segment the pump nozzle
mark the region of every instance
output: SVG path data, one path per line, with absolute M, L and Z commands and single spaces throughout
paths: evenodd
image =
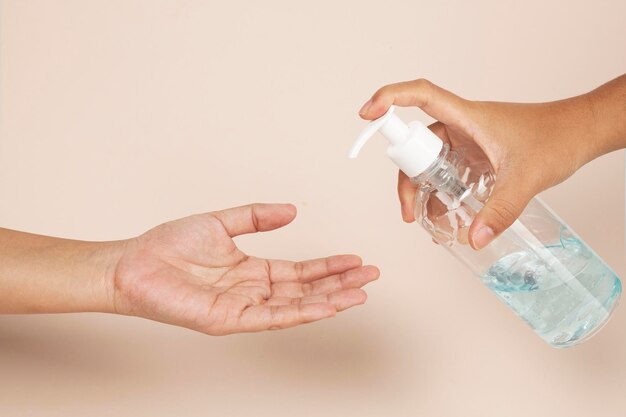
M 408 135 L 409 130 L 407 125 L 396 115 L 394 114 L 395 106 L 392 105 L 383 116 L 369 123 L 365 129 L 361 133 L 350 150 L 348 157 L 352 159 L 356 158 L 362 148 L 373 135 L 380 129 L 381 133 L 387 137 L 392 145 L 399 145 L 405 140 Z
M 407 126 L 398 116 L 394 114 L 395 106 L 392 105 L 384 115 L 368 124 L 357 138 L 349 153 L 348 157 L 352 159 L 357 157 L 361 149 L 378 130 L 388 140 L 390 145 L 387 151 L 388 155 L 404 173 L 410 177 L 416 176 L 423 172 L 429 165 L 437 159 L 443 145 L 442 141 L 424 125 L 416 120 Z

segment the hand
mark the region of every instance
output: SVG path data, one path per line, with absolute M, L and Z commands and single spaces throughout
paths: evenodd
M 392 104 L 403 106 L 417 106 L 438 121 L 428 127 L 453 147 L 478 145 L 486 155 L 495 171 L 497 180 L 488 202 L 475 218 L 469 230 L 470 243 L 475 250 L 487 245 L 517 219 L 527 204 L 536 194 L 566 179 L 585 163 L 607 152 L 626 146 L 626 124 L 624 120 L 626 89 L 626 76 L 623 76 L 590 93 L 561 101 L 536 104 L 526 104 L 470 101 L 457 96 L 423 79 L 389 85 L 379 89 L 360 111 L 361 117 L 370 120 L 381 117 Z M 415 197 L 416 188 L 404 174 L 400 171 L 398 185 L 403 219 L 408 222 L 414 221 Z
M 268 231 L 285 226 L 296 217 L 296 209 L 293 205 L 254 204 L 246 206 L 192 216 L 161 225 L 134 239 L 127 241 L 112 275 L 113 301 L 115 311 L 122 314 L 133 315 L 189 328 L 213 335 L 285 328 L 334 316 L 337 312 L 365 302 L 366 294 L 360 287 L 378 278 L 379 270 L 372 266 L 361 266 L 360 258 L 353 255 L 343 255 L 301 262 L 261 259 L 247 255 L 238 249 L 232 238 L 241 234 Z

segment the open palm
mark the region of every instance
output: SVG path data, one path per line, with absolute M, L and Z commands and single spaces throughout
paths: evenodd
M 113 274 L 113 296 L 116 312 L 124 314 L 135 315 L 163 322 L 182 326 L 213 335 L 284 328 L 333 316 L 337 312 L 366 301 L 366 293 L 359 288 L 378 277 L 379 273 L 376 267 L 362 266 L 359 256 L 343 255 L 301 262 L 262 259 L 249 256 L 238 249 L 232 238 L 241 234 L 274 230 L 291 222 L 296 216 L 295 206 L 285 204 L 254 204 L 246 206 L 192 216 L 163 224 L 128 242 Z

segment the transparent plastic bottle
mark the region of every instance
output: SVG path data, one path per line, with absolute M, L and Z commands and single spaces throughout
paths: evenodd
M 552 346 L 562 348 L 572 346 L 588 338 L 604 325 L 618 302 L 621 292 L 621 283 L 615 272 L 540 199 L 534 198 L 514 224 L 486 247 L 478 251 L 471 248 L 468 242 L 468 230 L 474 218 L 490 196 L 495 180 L 495 175 L 489 161 L 478 147 L 452 150 L 420 122 L 413 122 L 408 126 L 393 114 L 393 105 L 386 114 L 368 125 L 351 150 L 350 157 L 354 158 L 365 143 L 379 130 L 390 142 L 388 156 L 419 186 L 416 196 L 416 219 L 432 236 L 435 240 L 471 269 L 496 296 L 530 325 L 539 336 Z

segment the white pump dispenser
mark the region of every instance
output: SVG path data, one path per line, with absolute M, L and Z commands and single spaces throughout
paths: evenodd
M 360 134 L 349 152 L 349 158 L 356 158 L 361 149 L 378 130 L 389 141 L 390 145 L 387 150 L 388 157 L 410 178 L 417 176 L 423 172 L 439 157 L 443 144 L 440 138 L 419 121 L 413 121 L 407 126 L 398 116 L 394 114 L 395 106 L 391 106 L 383 116 L 369 123 L 367 127 Z

